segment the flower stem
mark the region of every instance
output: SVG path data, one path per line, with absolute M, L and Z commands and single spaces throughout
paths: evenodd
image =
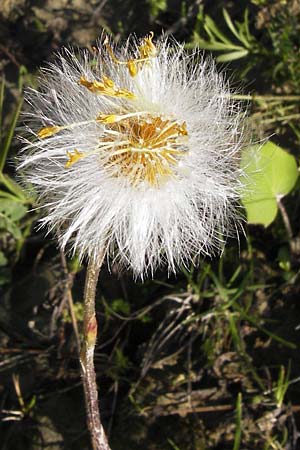
M 94 368 L 94 352 L 97 335 L 97 321 L 95 311 L 95 299 L 97 283 L 100 270 L 104 257 L 104 252 L 97 262 L 90 261 L 87 270 L 84 295 L 84 319 L 83 342 L 80 356 L 81 368 L 87 415 L 87 422 L 91 437 L 92 446 L 93 450 L 110 450 L 110 449 L 100 417 L 98 402 L 98 396 L 95 369 Z

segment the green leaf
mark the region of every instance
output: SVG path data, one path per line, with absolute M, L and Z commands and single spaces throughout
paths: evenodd
M 116 299 L 112 302 L 111 307 L 115 313 L 122 313 L 128 315 L 130 312 L 130 304 L 126 301 L 124 299 L 120 298 L 121 299 Z
M 239 40 L 240 40 L 240 37 L 238 32 L 236 28 L 233 23 L 229 14 L 225 8 L 223 8 L 223 15 L 225 20 L 228 27 L 236 38 Z
M 6 216 L 11 220 L 13 221 L 17 221 L 24 217 L 27 212 L 27 208 L 23 205 L 18 202 L 15 202 L 11 200 L 7 199 L 2 199 L 0 203 L 0 213 L 1 213 Z
M 166 0 L 148 0 L 150 13 L 152 17 L 156 18 L 161 12 L 165 12 L 167 8 L 168 5 Z
M 14 236 L 14 238 L 18 240 L 22 238 L 22 233 L 20 228 L 17 222 L 24 217 L 27 212 L 27 208 L 22 204 L 17 201 L 12 200 L 7 198 L 1 198 L 0 205 L 0 229 L 5 230 Z
M 128 359 L 124 354 L 121 348 L 116 348 L 115 355 L 115 361 L 116 365 L 119 370 L 125 369 L 127 368 L 129 364 L 129 360 Z
M 242 179 L 244 187 L 242 194 L 242 202 L 246 210 L 248 223 L 253 224 L 261 224 L 266 227 L 272 223 L 276 216 L 278 211 L 277 200 L 288 194 L 293 188 L 299 175 L 295 158 L 280 147 L 269 141 L 261 147 L 257 146 L 249 147 L 242 152 L 241 166 L 245 174 Z
M 247 41 L 250 42 L 252 37 L 251 36 L 249 28 L 249 11 L 247 7 L 244 12 L 244 19 L 245 33 Z
M 0 172 L 0 182 L 2 182 L 10 192 L 20 199 L 20 200 L 25 202 L 27 199 L 25 194 L 20 185 L 15 182 L 12 178 L 7 175 Z
M 291 258 L 290 251 L 289 247 L 285 246 L 283 246 L 279 248 L 279 249 L 277 258 L 279 267 L 284 271 L 286 272 L 290 272 L 291 268 Z
M 244 57 L 248 55 L 248 50 L 247 50 L 243 49 L 245 50 L 236 51 L 224 54 L 217 57 L 217 61 L 220 62 L 227 62 L 239 59 Z
M 0 229 L 6 230 L 9 233 L 17 240 L 21 239 L 22 238 L 22 234 L 18 226 L 8 217 L 4 215 L 0 212 Z
M 242 47 L 234 44 L 233 43 L 227 44 L 215 41 L 211 42 L 205 40 L 201 38 L 197 32 L 194 32 L 193 39 L 195 44 L 199 46 L 201 48 L 208 50 L 222 51 L 235 50 L 241 50 L 245 51 L 246 50 Z
M 231 18 L 226 9 L 223 9 L 223 15 L 227 25 L 236 38 L 247 48 L 249 49 L 251 46 L 250 41 L 251 37 L 249 32 L 248 19 L 248 11 L 246 8 L 244 15 L 244 23 L 242 23 L 236 22 L 236 27 L 232 22 Z
M 3 198 L 10 199 L 11 201 L 23 203 L 21 200 L 12 194 L 6 191 L 4 191 L 0 190 L 0 199 Z
M 230 40 L 220 31 L 213 19 L 209 16 L 205 16 L 205 21 L 204 28 L 207 33 L 211 38 L 212 39 L 214 39 L 214 36 L 218 38 L 219 38 L 220 41 L 226 44 L 232 44 Z
M 219 51 L 227 51 L 231 50 L 236 51 L 245 51 L 244 48 L 233 44 L 229 46 L 229 45 L 216 42 L 210 43 L 203 40 L 199 40 L 198 45 L 204 49 L 208 50 Z

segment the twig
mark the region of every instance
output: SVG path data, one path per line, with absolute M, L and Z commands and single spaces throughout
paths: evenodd
M 151 412 L 155 416 L 166 416 L 177 415 L 184 416 L 188 414 L 192 414 L 197 413 L 199 414 L 204 413 L 212 413 L 229 411 L 234 410 L 234 406 L 229 404 L 222 405 L 200 406 L 193 405 L 189 406 L 182 407 L 184 406 L 179 407 L 173 406 L 175 407 L 168 408 L 158 405 L 153 407 L 151 410 L 146 412 L 147 416 Z
M 293 233 L 288 215 L 286 210 L 281 200 L 280 196 L 277 196 L 276 198 L 277 204 L 281 214 L 283 221 L 285 227 L 287 232 L 290 244 L 293 238 Z
M 17 60 L 15 57 L 4 45 L 0 44 L 0 51 L 2 51 L 11 61 L 11 62 L 19 68 L 21 67 L 21 65 Z
M 101 422 L 98 403 L 98 396 L 95 369 L 94 368 L 94 352 L 97 335 L 97 321 L 95 311 L 95 299 L 97 283 L 100 270 L 105 255 L 104 251 L 97 262 L 90 261 L 88 265 L 86 277 L 84 297 L 84 324 L 82 349 L 80 357 L 81 369 L 85 398 L 87 414 L 87 422 L 91 437 L 92 445 L 93 450 L 110 450 L 108 442 Z
M 202 2 L 202 0 L 195 0 L 188 8 L 185 15 L 182 15 L 179 20 L 174 23 L 173 25 L 168 28 L 164 34 L 166 36 L 172 35 L 174 34 L 180 29 L 187 25 L 188 21 L 196 16 L 198 10 Z
M 108 0 L 102 0 L 100 4 L 95 9 L 92 15 L 93 21 L 96 22 L 96 19 L 101 16 L 102 10 L 106 4 Z
M 236 406 L 229 404 L 225 404 L 221 405 L 217 405 L 199 406 L 194 405 L 185 407 L 178 407 L 174 406 L 172 409 L 164 407 L 159 405 L 155 406 L 151 409 L 147 410 L 146 414 L 148 417 L 151 412 L 155 416 L 167 416 L 176 415 L 185 416 L 189 414 L 195 414 L 195 413 L 199 414 L 216 413 L 230 411 L 234 411 L 236 408 Z M 286 407 L 293 413 L 300 413 L 300 405 L 290 405 Z

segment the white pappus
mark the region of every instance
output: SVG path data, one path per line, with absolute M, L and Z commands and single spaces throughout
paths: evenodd
M 131 37 L 123 47 L 115 48 L 106 37 L 93 54 L 83 50 L 76 55 L 71 49 L 63 49 L 56 61 L 42 71 L 39 90 L 32 90 L 26 94 L 30 106 L 28 130 L 32 135 L 23 139 L 24 147 L 19 167 L 24 173 L 25 179 L 35 187 L 39 195 L 39 203 L 46 211 L 41 223 L 56 232 L 61 247 L 65 248 L 67 244 L 82 257 L 87 256 L 95 261 L 106 248 L 107 255 L 127 268 L 132 268 L 135 275 L 153 274 L 156 267 L 166 265 L 169 271 L 175 271 L 178 266 L 187 265 L 201 254 L 212 255 L 221 249 L 226 238 L 236 227 L 239 190 L 239 158 L 243 137 L 243 112 L 231 98 L 228 84 L 222 75 L 218 74 L 211 59 L 205 61 L 199 50 L 189 54 L 176 42 L 163 37 L 154 44 L 152 33 L 139 41 Z

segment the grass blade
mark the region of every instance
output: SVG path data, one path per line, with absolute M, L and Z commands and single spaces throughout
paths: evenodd
M 214 36 L 218 38 L 221 42 L 230 46 L 232 45 L 232 43 L 220 30 L 217 26 L 213 19 L 212 20 L 210 16 L 206 16 L 205 19 L 205 24 L 204 26 L 205 30 L 209 35 L 213 40 L 213 38 Z
M 240 41 L 241 41 L 239 34 L 236 28 L 233 23 L 229 14 L 225 8 L 223 8 L 223 15 L 226 23 L 228 27 L 236 38 Z
M 173 450 L 180 450 L 178 446 L 175 444 L 173 440 L 169 439 L 168 438 L 168 442 L 171 446 Z
M 2 130 L 2 119 L 3 109 L 4 97 L 5 81 L 4 76 L 1 81 L 0 90 L 0 144 L 1 146 Z
M 23 97 L 21 97 L 14 112 L 8 132 L 2 148 L 1 147 L 0 156 L 0 172 L 2 172 L 6 161 L 8 152 L 11 144 L 14 132 L 16 125 L 21 109 L 23 101 Z

